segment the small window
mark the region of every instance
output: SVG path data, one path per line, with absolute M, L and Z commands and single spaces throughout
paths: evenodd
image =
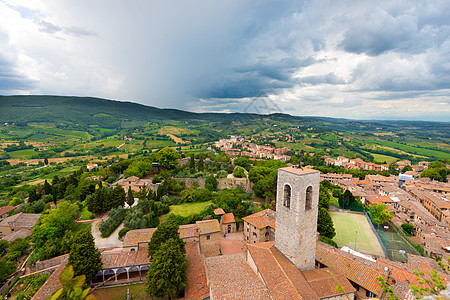
M 288 208 L 290 208 L 291 196 L 291 188 L 290 186 L 286 184 L 284 187 L 284 200 L 283 205 Z
M 366 296 L 371 298 L 377 296 L 375 294 L 367 290 L 366 291 Z
M 313 189 L 312 191 L 312 186 L 309 186 L 306 190 L 306 197 L 305 206 L 305 210 L 310 210 L 312 207 L 312 195 Z
M 207 235 L 206 238 L 208 240 L 210 240 L 210 235 Z

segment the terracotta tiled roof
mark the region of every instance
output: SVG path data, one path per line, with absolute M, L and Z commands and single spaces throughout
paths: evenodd
M 185 239 L 194 237 L 198 236 L 198 228 L 197 224 L 189 224 L 185 225 L 180 225 L 178 231 L 180 235 L 180 238 Z
M 148 229 L 143 229 L 131 230 L 127 232 L 124 238 L 123 247 L 138 246 L 140 242 L 141 243 L 148 243 L 150 240 L 153 234 L 156 230 L 156 228 L 146 228 Z
M 323 299 L 343 295 L 336 288 L 336 282 L 330 274 L 332 272 L 346 293 L 354 293 L 355 290 L 347 279 L 343 275 L 336 271 L 328 268 L 308 271 L 301 271 L 274 246 L 274 241 L 248 245 L 249 252 L 257 268 L 274 299 Z
M 225 213 L 225 212 L 222 208 L 218 208 L 214 210 L 214 214 L 217 215 L 224 215 Z
M 197 241 L 192 243 L 187 243 L 185 247 L 186 248 L 187 268 L 186 274 L 187 276 L 187 285 L 185 289 L 185 299 L 202 299 L 209 294 L 209 289 L 207 281 L 204 256 L 200 254 L 199 245 Z
M 205 261 L 206 270 L 211 292 L 211 299 L 253 299 L 264 300 L 272 299 L 268 290 L 261 280 L 250 267 L 246 262 L 244 254 L 233 254 L 231 255 L 218 256 L 206 258 Z
M 20 230 L 13 232 L 10 234 L 2 238 L 3 239 L 8 240 L 6 241 L 10 242 L 18 238 L 25 238 L 31 235 L 32 231 L 27 229 L 20 229 Z
M 319 171 L 312 169 L 303 168 L 291 167 L 284 167 L 286 168 L 281 168 L 278 170 L 283 170 L 288 172 L 300 175 L 308 174 L 313 173 L 319 173 Z
M 224 215 L 223 216 L 223 224 L 234 223 L 235 221 L 234 214 L 232 213 L 228 213 Z
M 262 211 L 243 218 L 243 220 L 256 227 L 260 229 L 267 227 L 270 227 L 275 228 L 275 226 L 276 212 L 272 210 L 268 209 Z
M 16 228 L 21 228 L 32 229 L 41 215 L 41 214 L 18 213 L 18 214 L 6 218 L 2 221 L 0 223 L 1 226 L 13 226 Z
M 293 284 L 285 274 L 283 270 L 270 250 L 274 243 L 275 242 L 268 242 L 248 245 L 248 249 L 252 258 L 256 265 L 259 272 L 263 278 L 266 285 L 274 299 L 304 299 L 299 294 Z M 297 269 L 299 276 L 302 276 Z M 310 299 L 318 299 L 317 297 Z
M 413 270 L 418 270 L 423 272 L 426 273 L 433 269 L 437 271 L 442 279 L 445 281 L 448 281 L 448 277 L 446 273 L 445 275 L 442 270 L 438 264 L 435 259 L 420 256 L 416 255 L 408 254 L 408 266 Z
M 370 196 L 366 197 L 366 201 L 367 201 L 373 204 L 374 203 L 380 204 L 385 203 L 391 203 L 395 202 L 389 197 L 385 196 L 380 196 L 376 195 L 378 196 Z
M 61 274 L 64 270 L 68 259 L 68 254 L 67 256 L 63 263 L 60 264 L 52 274 L 31 299 L 32 300 L 39 300 L 49 298 L 56 291 L 62 287 L 61 282 L 60 284 L 59 278 Z
M 345 293 L 350 294 L 356 292 L 355 288 L 351 284 L 340 272 L 331 268 L 323 268 L 321 269 L 316 269 L 308 271 L 303 271 L 302 274 L 305 278 L 315 293 L 319 298 L 324 299 L 338 296 L 343 294 L 342 292 L 338 292 L 336 280 L 342 288 Z
M 353 257 L 349 254 L 347 255 L 343 252 L 328 246 L 321 242 L 317 242 L 316 251 L 316 260 L 328 267 L 332 267 L 342 273 L 345 277 L 377 295 L 381 292 L 381 288 L 377 279 L 378 276 L 387 277 L 387 273 L 380 268 L 373 267 L 372 265 L 363 263 L 362 261 Z
M 203 221 L 197 221 L 196 223 L 198 227 L 200 235 L 212 233 L 216 232 L 220 232 L 220 228 L 219 223 L 217 220 L 205 220 Z
M 147 264 L 151 264 L 148 257 L 148 249 L 140 249 L 136 251 L 125 251 L 121 249 L 119 250 L 113 250 L 105 251 L 101 253 L 101 257 L 103 264 L 102 269 L 106 269 L 123 267 L 130 266 L 135 266 Z
M 4 215 L 5 214 L 14 209 L 14 206 L 2 206 L 4 207 L 0 207 L 0 216 Z
M 150 241 L 153 234 L 157 228 L 146 228 L 148 229 L 143 229 L 131 230 L 127 232 L 124 238 L 123 247 L 128 247 L 137 246 L 140 244 L 147 243 Z M 186 225 L 180 225 L 178 230 L 180 238 L 184 239 L 193 237 L 198 236 L 198 226 L 195 224 L 188 224 Z

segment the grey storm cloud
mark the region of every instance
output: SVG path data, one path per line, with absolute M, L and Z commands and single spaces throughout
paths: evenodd
M 52 82 L 42 79 L 32 91 L 50 93 L 56 86 L 58 93 L 84 94 L 134 101 L 149 105 L 204 111 L 243 111 L 252 98 L 270 98 L 282 102 L 279 107 L 301 107 L 303 111 L 291 111 L 295 114 L 317 111 L 327 100 L 334 107 L 362 109 L 355 98 L 364 97 L 386 101 L 400 99 L 394 95 L 409 93 L 429 96 L 450 97 L 443 89 L 450 89 L 450 1 L 425 1 L 303 1 L 239 0 L 217 1 L 200 0 L 188 1 L 112 1 L 108 0 L 67 2 L 47 0 L 48 11 L 44 10 L 16 7 L 24 19 L 31 20 L 43 35 L 60 40 L 61 50 L 40 49 L 18 49 L 36 62 L 47 62 L 45 74 L 58 74 Z M 21 80 L 12 70 L 2 77 L 0 84 L 7 90 L 10 80 Z M 31 84 L 24 79 L 24 86 Z
M 78 37 L 87 36 L 94 36 L 97 34 L 96 33 L 77 27 L 62 27 L 47 21 L 40 21 L 39 23 L 40 27 L 39 31 L 45 32 L 50 34 L 54 34 L 59 33 L 59 32 Z

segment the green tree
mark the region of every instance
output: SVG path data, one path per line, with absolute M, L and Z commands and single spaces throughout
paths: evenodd
M 244 173 L 244 168 L 243 168 L 239 166 L 235 167 L 235 168 L 233 172 L 233 176 L 240 178 L 246 178 L 245 171 Z
M 411 235 L 412 233 L 415 229 L 415 228 L 412 224 L 408 223 L 404 222 L 406 223 L 401 224 L 402 229 L 407 233 Z
M 327 210 L 323 208 L 320 208 L 318 214 L 317 226 L 317 230 L 320 234 L 329 238 L 332 239 L 336 234 L 334 226 L 333 221 Z
M 388 168 L 389 173 L 395 175 L 399 175 L 399 171 L 397 170 L 398 166 L 396 163 L 391 163 Z
M 403 169 L 402 168 L 402 173 L 404 173 L 408 171 L 413 171 L 412 167 L 409 165 L 405 165 Z
M 206 179 L 205 183 L 205 187 L 209 190 L 211 191 L 215 191 L 217 189 L 218 183 L 217 179 L 213 176 L 215 175 L 209 175 Z
M 375 203 L 369 206 L 373 214 L 372 217 L 372 222 L 376 225 L 384 224 L 386 222 L 392 220 L 393 216 L 392 212 L 389 212 L 385 209 L 387 209 L 387 205 L 383 203 L 379 204 Z
M 330 195 L 328 191 L 324 188 L 321 186 L 320 185 L 319 198 L 319 208 L 323 208 L 327 210 L 327 211 L 329 210 L 330 202 Z
M 251 166 L 251 162 L 248 156 L 242 156 L 235 159 L 237 160 L 234 161 L 234 165 L 239 166 L 246 169 L 247 171 L 249 170 Z
M 69 256 L 68 263 L 73 266 L 76 275 L 86 275 L 86 282 L 91 283 L 96 276 L 97 272 L 101 270 L 102 266 L 101 256 L 100 253 L 95 246 L 94 239 L 90 231 L 91 230 L 83 230 L 73 237 L 73 242 Z
M 51 210 L 48 214 L 45 214 L 40 217 L 38 224 L 34 226 L 33 230 L 32 239 L 36 247 L 41 247 L 50 239 L 54 239 L 61 238 L 65 234 L 66 230 L 73 228 L 75 224 L 75 218 L 78 214 L 79 208 L 77 204 L 67 201 L 63 201 L 58 204 L 56 209 Z
M 197 166 L 198 173 L 199 172 L 203 172 L 204 170 L 204 161 L 203 156 L 200 156 L 199 159 Z
M 190 173 L 195 173 L 195 155 L 193 152 L 190 156 L 189 165 Z
M 179 239 L 179 232 L 178 234 L 179 225 L 173 221 L 169 220 L 159 225 L 156 230 L 153 234 L 148 246 L 148 257 L 152 257 L 154 254 L 161 246 L 166 240 L 173 239 L 178 240 L 180 244 L 184 243 L 180 237 Z M 183 247 L 184 249 L 184 244 Z
M 178 164 L 178 159 L 182 158 L 181 157 L 180 154 L 175 151 L 174 149 L 167 147 L 166 147 L 162 149 L 156 154 L 156 159 L 159 164 L 167 169 L 171 169 L 175 168 Z
M 12 261 L 7 260 L 6 258 L 2 258 L 0 261 L 0 284 L 4 283 L 10 276 L 14 271 L 15 269 L 15 263 Z
M 7 247 L 8 249 L 9 244 L 7 240 L 1 239 L 0 242 L 0 258 L 5 252 L 6 254 Z
M 181 249 L 178 239 L 170 238 L 160 245 L 159 249 L 155 251 L 152 257 L 152 261 L 147 276 L 147 292 L 154 297 L 159 297 L 168 296 L 170 300 L 171 297 L 183 291 L 187 284 L 187 278 L 186 274 L 187 262 L 185 255 L 184 245 Z
M 130 186 L 128 189 L 127 195 L 127 199 L 126 201 L 130 208 L 134 203 L 134 195 L 132 190 Z
M 85 284 L 86 277 L 85 275 L 81 275 L 74 277 L 75 273 L 73 268 L 70 264 L 62 273 L 59 279 L 63 287 L 58 290 L 55 294 L 53 294 L 50 300 L 55 300 L 61 298 L 61 299 L 80 300 L 93 300 L 98 299 L 94 296 L 89 294 L 90 288 L 83 289 L 83 285 Z
M 52 193 L 52 189 L 51 185 L 46 181 L 48 180 L 45 180 L 43 188 L 43 191 L 45 195 L 51 195 Z
M 109 208 L 113 208 L 121 206 L 123 206 L 125 202 L 126 198 L 126 193 L 122 186 L 120 185 L 116 185 L 110 194 L 109 200 L 110 198 L 110 204 Z

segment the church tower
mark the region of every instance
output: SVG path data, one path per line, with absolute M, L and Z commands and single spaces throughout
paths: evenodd
M 276 212 L 275 247 L 279 250 L 301 270 L 313 270 L 315 265 L 316 240 L 320 178 L 320 172 L 315 170 L 290 167 L 278 169 Z

